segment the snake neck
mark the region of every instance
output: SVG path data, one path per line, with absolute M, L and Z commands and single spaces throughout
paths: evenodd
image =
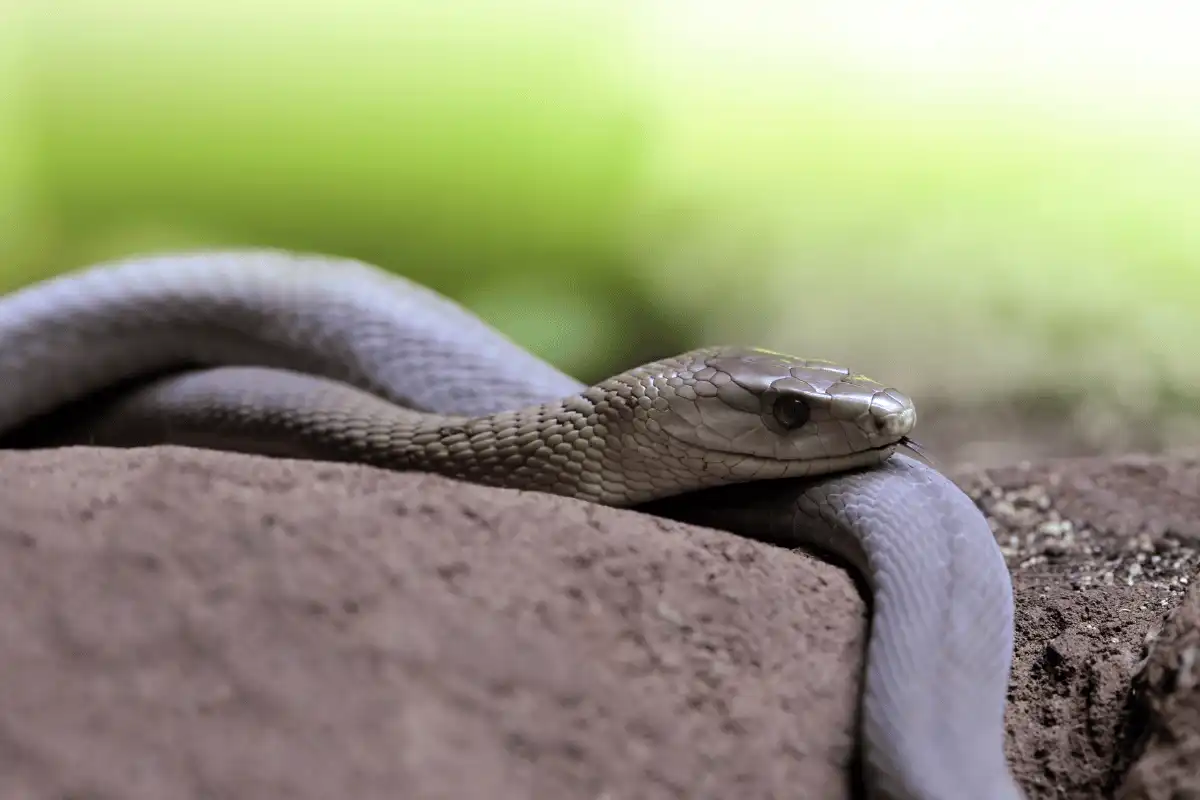
M 609 500 L 604 484 L 608 429 L 599 419 L 594 404 L 581 394 L 536 406 L 474 418 L 425 417 L 402 436 L 407 441 L 401 452 L 405 468 L 434 472 L 471 482 L 518 489 L 541 491 L 599 501 Z M 397 451 L 390 445 L 379 450 L 389 462 Z
M 376 439 L 380 466 L 428 471 L 476 483 L 552 493 L 615 506 L 627 506 L 708 484 L 698 467 L 704 456 L 698 448 L 657 437 L 642 423 L 635 402 L 618 402 L 590 389 L 580 394 L 537 406 L 475 418 L 424 417 L 401 435 L 405 445 L 398 450 L 395 435 Z M 395 463 L 398 451 L 404 463 Z

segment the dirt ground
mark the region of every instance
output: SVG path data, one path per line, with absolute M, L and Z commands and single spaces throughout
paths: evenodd
M 169 448 L 123 451 L 80 449 L 0 453 L 0 798 L 72 798 L 272 800 L 408 798 L 850 798 L 856 694 L 867 629 L 866 607 L 847 572 L 820 559 L 707 529 L 553 497 L 470 486 L 431 476 Z M 1042 461 L 1032 465 L 946 469 L 988 514 L 1013 574 L 1017 610 L 1016 653 L 1008 718 L 1008 758 L 1030 798 L 1200 798 L 1200 698 L 1196 668 L 1200 642 L 1200 598 L 1190 582 L 1200 568 L 1200 457 L 1175 455 Z

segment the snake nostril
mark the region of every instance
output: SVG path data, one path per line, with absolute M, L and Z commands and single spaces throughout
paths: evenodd
M 915 411 L 911 403 L 902 396 L 898 396 L 891 390 L 875 393 L 870 400 L 869 415 L 876 435 L 883 435 L 891 437 L 902 436 L 911 431 L 915 423 Z
M 895 426 L 894 415 L 873 409 L 873 413 L 869 414 L 864 421 L 863 429 L 871 436 L 886 436 L 893 435 Z
M 905 435 L 912 430 L 915 420 L 915 415 L 911 407 L 900 411 L 887 413 L 878 419 L 880 431 L 893 436 Z

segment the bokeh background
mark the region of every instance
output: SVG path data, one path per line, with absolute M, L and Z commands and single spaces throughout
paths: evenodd
M 920 436 L 941 460 L 997 463 L 1051 455 L 1185 449 L 1200 443 L 1200 16 L 1185 4 L 942 2 L 637 0 L 281 3 L 265 0 L 91 1 L 0 0 L 0 290 L 102 259 L 142 252 L 213 246 L 263 245 L 359 256 L 447 292 L 534 352 L 586 380 L 706 342 L 748 343 L 837 360 L 915 395 L 921 410 Z

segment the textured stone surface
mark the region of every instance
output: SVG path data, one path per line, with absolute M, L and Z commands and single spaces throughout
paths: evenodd
M 0 798 L 226 799 L 427 798 L 745 798 L 849 797 L 855 702 L 866 632 L 865 606 L 846 572 L 805 555 L 648 516 L 546 496 L 468 486 L 434 477 L 171 448 L 124 451 L 78 449 L 0 455 Z M 955 474 L 988 514 L 1013 571 L 1017 608 L 1016 655 L 1008 716 L 1010 760 L 1030 798 L 1149 798 L 1196 797 L 1199 718 L 1194 680 L 1200 610 L 1189 586 L 1200 559 L 1200 460 L 1163 457 L 1077 460 Z
M 406 798 L 794 797 L 798 786 L 818 797 L 846 797 L 859 655 L 865 643 L 865 608 L 844 572 L 806 557 L 711 531 L 557 498 L 467 486 L 432 477 L 176 449 L 120 451 L 76 450 L 3 454 L 0 470 L 0 798 L 263 799 Z
M 1200 797 L 1200 589 L 1194 584 L 1187 593 L 1182 604 L 1170 614 L 1162 629 L 1154 630 L 1149 655 L 1135 679 L 1130 706 L 1130 755 L 1136 760 L 1117 796 L 1123 800 L 1175 800 Z

